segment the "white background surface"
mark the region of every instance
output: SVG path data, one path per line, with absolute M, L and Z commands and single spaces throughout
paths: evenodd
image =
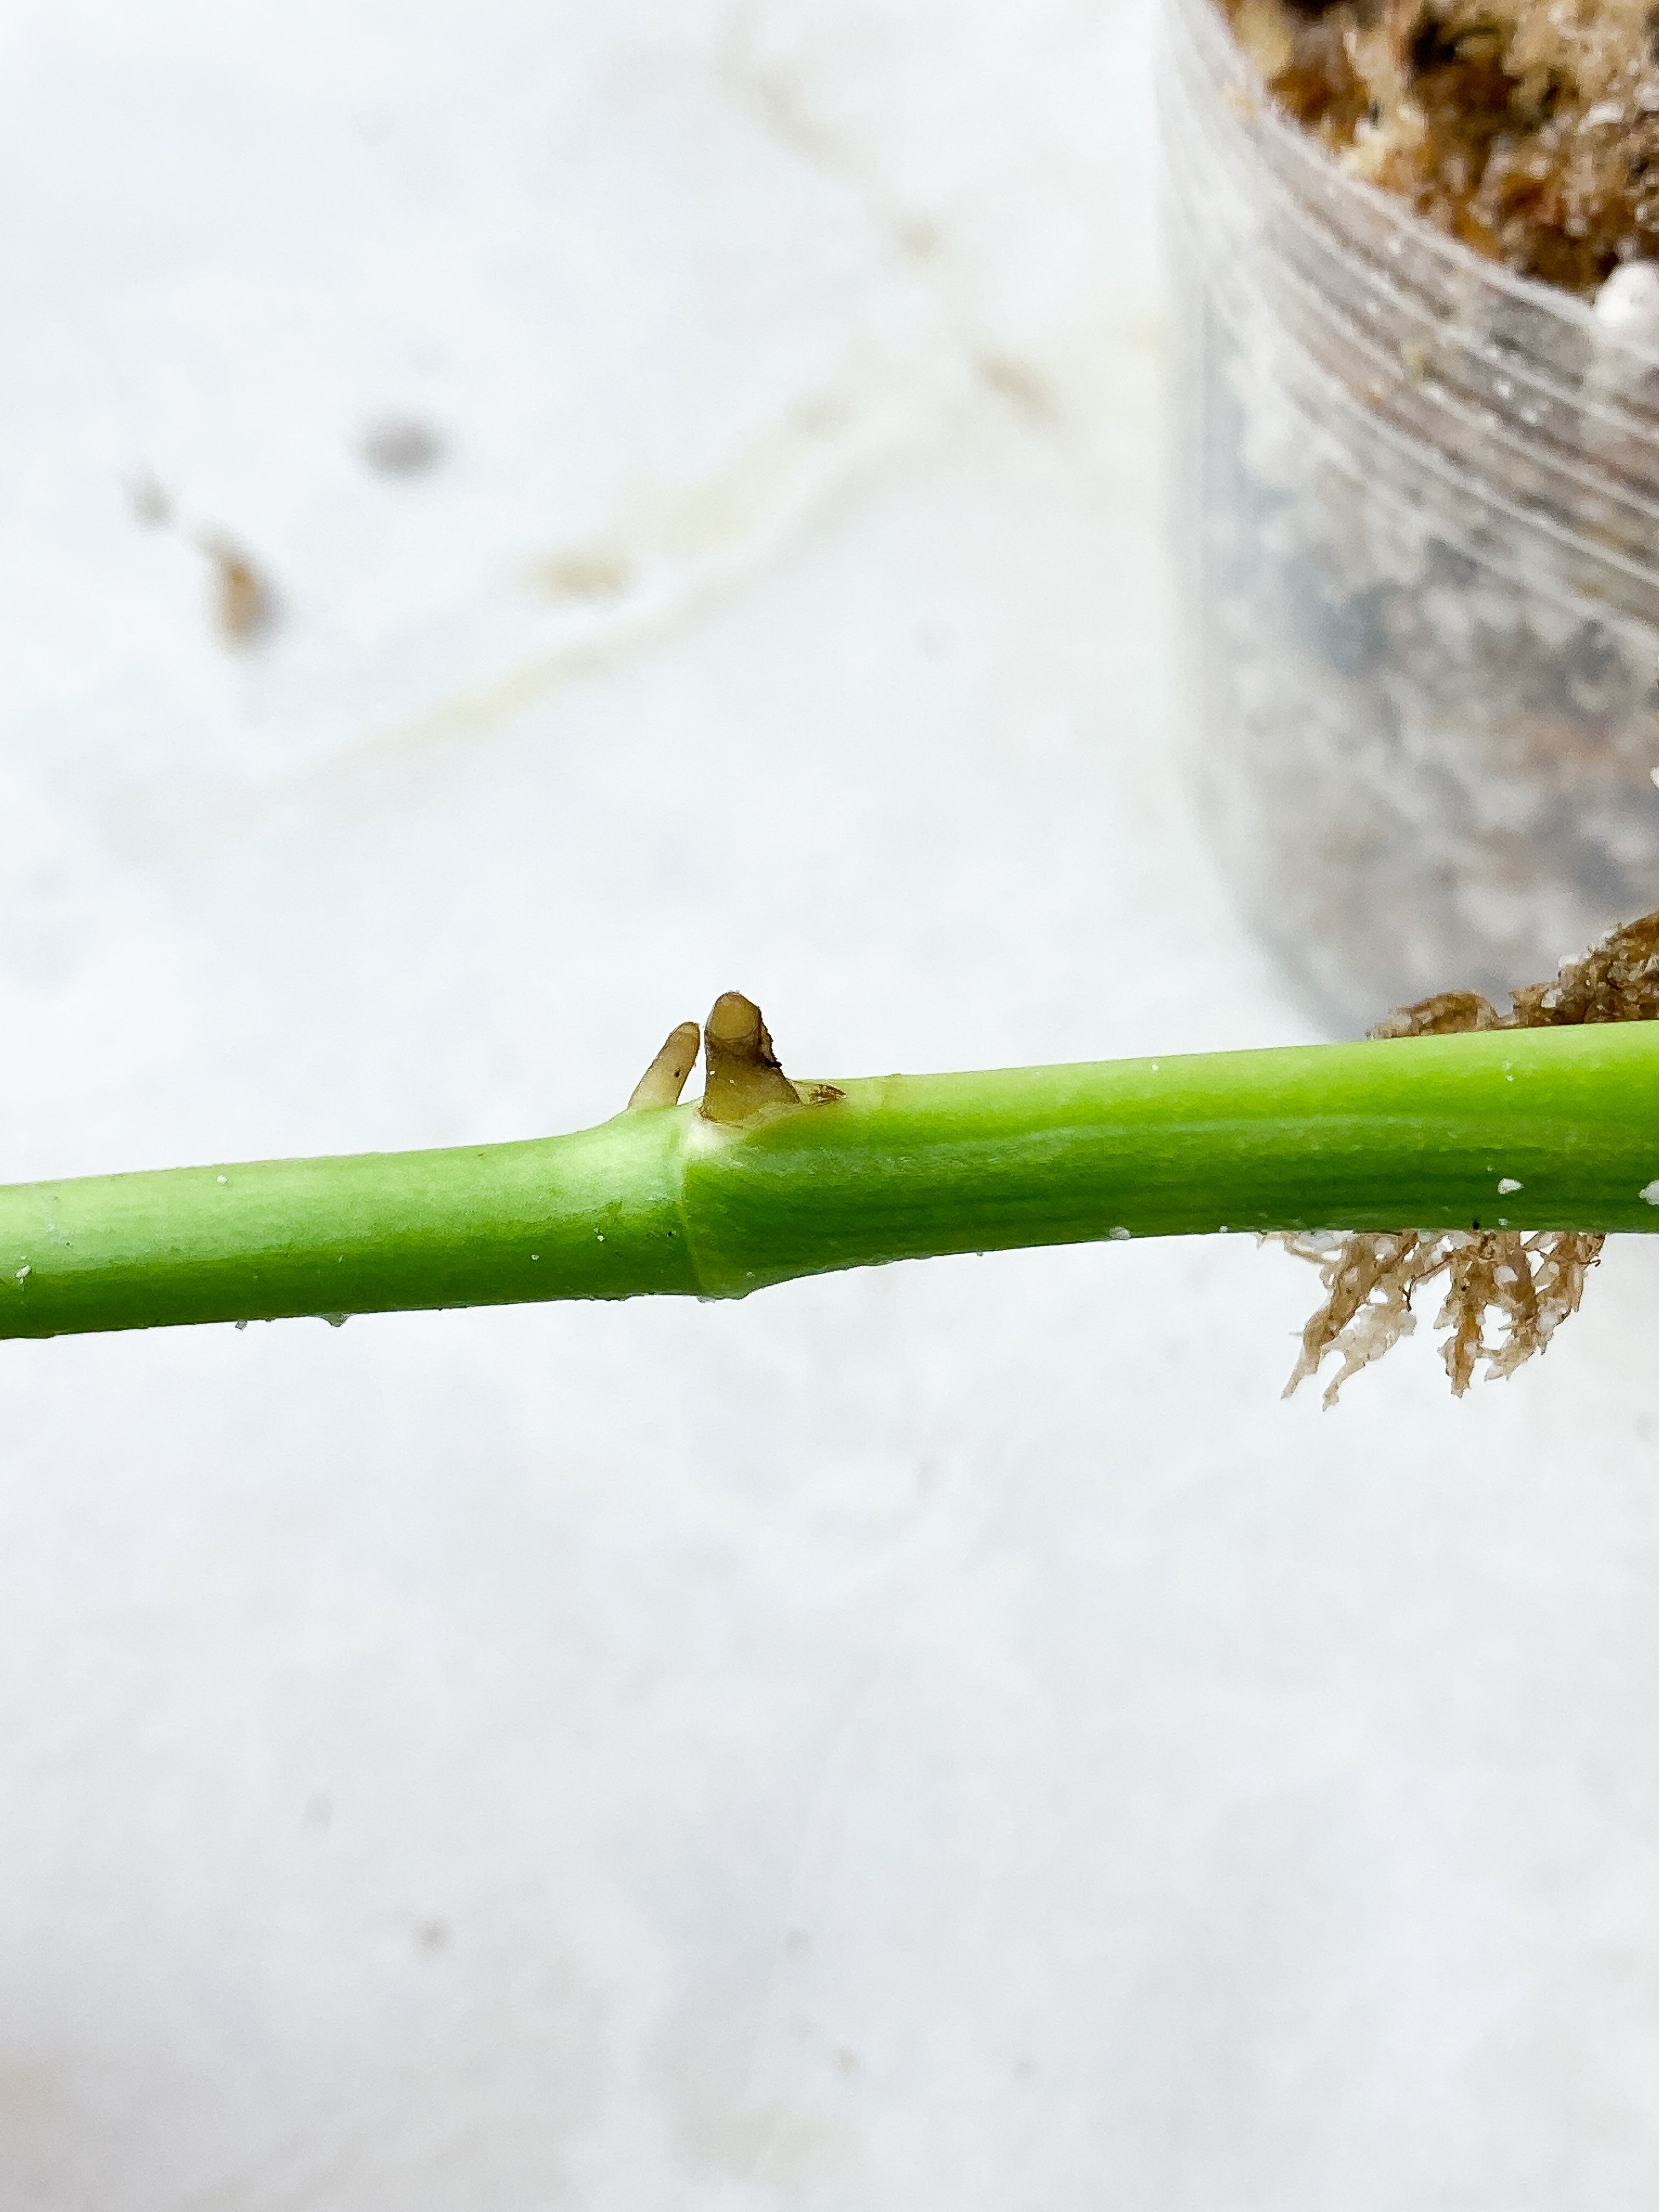
M 820 1280 L 733 1307 L 533 1310 L 0 1346 L 0 2205 L 125 2212 L 872 2209 L 1646 2207 L 1659 2184 L 1655 1254 L 1616 1249 L 1547 1363 L 1455 1406 L 1425 1341 L 1359 1382 L 1335 1416 L 1277 1399 L 1313 1277 L 1241 1241 L 1018 1255 Z M 532 1134 L 604 1118 L 672 1024 L 735 985 L 762 1000 L 788 1065 L 817 1076 L 1293 1040 L 1307 1031 L 1233 921 L 1189 826 L 1174 754 L 1147 21 L 1139 0 L 709 4 L 30 4 L 0 38 L 0 1131 L 8 1176 Z M 188 531 L 142 528 L 125 486 L 149 471 L 191 528 L 230 532 L 279 583 L 282 625 L 242 653 L 217 639 Z M 392 408 L 443 431 L 443 465 L 401 483 L 363 469 L 361 425 Z

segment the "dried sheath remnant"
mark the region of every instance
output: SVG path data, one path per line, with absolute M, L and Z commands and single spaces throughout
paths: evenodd
M 706 1075 L 704 1094 L 700 1110 L 707 1120 L 728 1126 L 741 1124 L 768 1106 L 802 1103 L 799 1093 L 783 1073 L 758 1007 L 739 993 L 727 992 L 717 1000 L 705 1024 Z
M 1462 1395 L 1483 1358 L 1488 1379 L 1504 1376 L 1547 1346 L 1557 1326 L 1579 1307 L 1588 1268 L 1597 1261 L 1605 1239 L 1599 1235 L 1556 1231 L 1530 1235 L 1499 1231 L 1291 1234 L 1279 1239 L 1292 1254 L 1319 1266 L 1327 1297 L 1303 1331 L 1303 1348 L 1285 1395 L 1316 1373 L 1327 1353 L 1339 1352 L 1344 1363 L 1323 1395 L 1328 1408 L 1335 1402 L 1342 1384 L 1415 1328 L 1413 1293 L 1423 1283 L 1445 1273 L 1449 1285 L 1434 1326 L 1449 1333 L 1442 1352 L 1455 1394 Z M 1471 1031 L 1659 1018 L 1659 911 L 1616 930 L 1580 960 L 1564 963 L 1555 981 L 1515 991 L 1510 1012 L 1502 1016 L 1478 993 L 1446 993 L 1398 1011 L 1370 1032 L 1378 1040 Z M 1496 1313 L 1504 1332 L 1494 1342 L 1486 1335 L 1486 1316 Z
M 823 1083 L 796 1085 L 784 1074 L 758 1007 L 741 994 L 732 991 L 720 997 L 703 1025 L 706 1060 L 705 1091 L 698 1110 L 706 1120 L 726 1126 L 740 1126 L 769 1108 L 825 1104 L 842 1098 L 846 1094 L 835 1085 Z

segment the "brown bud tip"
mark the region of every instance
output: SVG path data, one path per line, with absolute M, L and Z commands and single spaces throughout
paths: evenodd
M 771 1056 L 770 1042 L 758 1006 L 738 992 L 726 992 L 716 1001 L 708 1017 L 705 1027 L 709 1042 L 722 1050 L 754 1056 L 760 1050 Z
M 769 1105 L 800 1103 L 798 1092 L 781 1071 L 758 1006 L 738 993 L 726 993 L 717 1000 L 704 1025 L 707 1071 L 701 1112 L 708 1120 L 727 1125 L 742 1123 Z
M 699 1025 L 690 1020 L 678 1025 L 667 1038 L 629 1098 L 628 1109 L 671 1106 L 678 1103 L 697 1055 L 700 1041 Z

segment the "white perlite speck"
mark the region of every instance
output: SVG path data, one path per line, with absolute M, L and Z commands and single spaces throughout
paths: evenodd
M 1620 265 L 1602 283 L 1591 308 L 1597 323 L 1603 328 L 1650 344 L 1659 337 L 1659 272 L 1649 263 L 1638 261 Z M 1604 101 L 1587 112 L 1584 123 L 1601 118 L 1602 108 L 1617 105 Z
M 1640 1189 L 1638 1195 L 1646 1202 L 1651 1206 L 1659 1206 L 1659 1177 Z
M 1521 1182 L 1513 1178 L 1504 1177 L 1499 1179 L 1497 1188 L 1499 1194 L 1506 1195 L 1521 1190 L 1523 1187 Z

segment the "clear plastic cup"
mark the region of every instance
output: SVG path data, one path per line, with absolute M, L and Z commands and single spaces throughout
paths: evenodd
M 1179 387 L 1176 537 L 1200 792 L 1215 839 L 1249 917 L 1338 1028 L 1364 1027 L 1391 1006 L 1450 987 L 1504 993 L 1543 976 L 1615 923 L 1659 905 L 1659 343 L 1612 327 L 1586 302 L 1489 264 L 1358 179 L 1273 106 L 1212 0 L 1167 0 L 1161 86 L 1175 278 Z

